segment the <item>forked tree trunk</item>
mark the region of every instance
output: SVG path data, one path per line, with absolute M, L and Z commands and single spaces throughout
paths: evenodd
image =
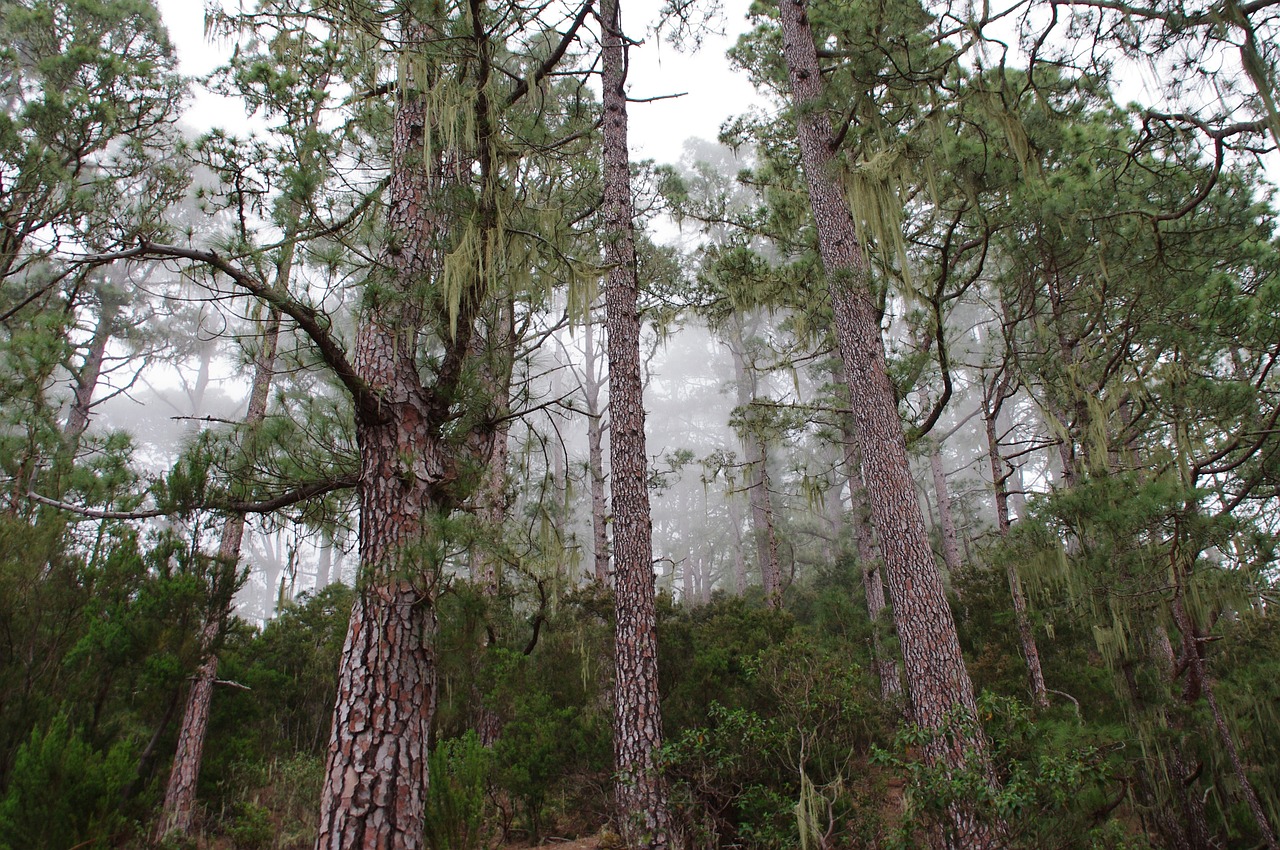
M 908 464 L 904 431 L 887 371 L 878 315 L 869 286 L 869 274 L 848 204 L 839 189 L 832 170 L 837 166 L 829 118 L 822 108 L 823 83 L 805 0 L 779 0 L 780 20 L 801 158 L 832 303 L 837 344 L 848 382 L 856 432 L 862 448 L 863 471 L 880 544 L 901 645 L 909 695 L 915 721 L 934 734 L 924 751 L 928 759 L 954 770 L 969 766 L 988 774 L 986 737 L 979 731 L 948 736 L 944 731 L 957 711 L 977 720 L 976 699 L 960 648 L 956 627 L 935 563 Z M 1002 827 L 984 824 L 959 804 L 951 810 L 948 843 L 969 848 L 1000 847 Z
M 614 523 L 615 605 L 616 623 L 615 650 L 614 734 L 616 815 L 620 831 L 628 847 L 664 850 L 670 845 L 670 819 L 665 788 L 655 761 L 662 742 L 656 643 L 650 506 L 647 488 L 643 395 L 639 354 L 640 325 L 629 162 L 625 84 L 626 59 L 618 0 L 601 0 L 600 13 L 603 35 L 602 76 L 603 101 L 605 254 L 609 272 L 606 286 L 611 468 Z

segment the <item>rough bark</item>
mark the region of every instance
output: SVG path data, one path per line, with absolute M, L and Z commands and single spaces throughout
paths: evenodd
M 767 606 L 772 609 L 781 608 L 782 582 L 777 540 L 774 526 L 769 474 L 767 444 L 762 436 L 747 424 L 741 434 L 747 466 L 747 488 L 758 564 Z M 735 316 L 729 328 L 729 345 L 734 362 L 736 399 L 740 410 L 749 418 L 750 404 L 754 401 L 757 390 L 754 373 L 747 363 L 742 327 L 739 319 Z
M 515 347 L 514 306 L 509 303 L 502 305 L 488 333 L 476 336 L 471 355 L 484 365 L 481 377 L 482 388 L 491 397 L 502 422 L 496 431 L 483 482 L 478 493 L 478 516 L 489 539 L 501 541 L 508 510 L 507 469 L 509 454 L 509 421 L 511 385 L 510 353 Z M 478 585 L 490 609 L 498 600 L 501 577 L 501 559 L 497 547 L 482 545 L 475 548 L 472 557 L 473 581 Z M 472 687 L 475 728 L 481 745 L 492 748 L 501 733 L 502 720 L 479 689 L 479 675 L 473 677 Z M 486 647 L 491 644 L 493 630 L 486 630 Z
M 956 770 L 971 764 L 979 771 L 987 771 L 986 738 L 978 732 L 950 737 L 942 733 L 955 711 L 977 718 L 975 694 L 960 649 L 957 631 L 934 560 L 909 468 L 904 431 L 888 374 L 878 315 L 869 286 L 869 273 L 847 201 L 839 190 L 832 170 L 836 163 L 830 119 L 821 106 L 823 85 L 805 0 L 779 0 L 780 20 L 801 158 L 832 303 L 837 344 L 849 387 L 856 434 L 862 448 L 863 471 L 882 554 L 901 645 L 911 706 L 917 723 L 936 734 L 924 752 L 930 760 Z M 960 806 L 952 809 L 948 841 L 971 849 L 1000 846 L 1002 828 L 984 824 Z
M 414 293 L 435 269 L 432 241 L 438 230 L 428 168 L 423 159 L 426 125 L 425 80 L 412 79 L 413 63 L 408 63 L 394 120 L 386 247 L 381 258 L 386 281 L 367 300 L 356 330 L 355 370 L 379 400 L 380 416 L 359 415 L 355 426 L 361 461 L 357 491 L 360 511 L 358 591 L 340 664 L 338 689 L 322 794 L 317 850 L 414 850 L 422 845 L 427 780 L 427 743 L 435 696 L 433 588 L 425 542 L 432 519 L 447 509 L 446 484 L 451 481 L 450 458 L 437 434 L 438 399 L 422 387 L 415 357 L 423 308 Z M 458 320 L 458 331 L 439 368 L 442 374 L 456 368 L 469 343 L 470 322 Z M 412 21 L 406 25 L 405 50 L 422 49 L 429 37 L 425 27 Z
M 614 701 L 615 799 L 618 827 L 628 846 L 664 850 L 670 845 L 670 821 L 665 788 L 655 763 L 661 741 L 650 507 L 647 486 L 643 396 L 639 351 L 640 324 L 627 134 L 625 42 L 617 0 L 602 0 L 600 11 L 603 34 L 602 55 L 605 253 L 609 272 L 606 287 L 607 347 L 609 382 L 610 445 L 614 532 L 615 593 L 615 682 Z

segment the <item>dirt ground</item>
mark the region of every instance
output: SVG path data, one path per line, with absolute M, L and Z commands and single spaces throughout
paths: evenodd
M 599 835 L 585 838 L 568 840 L 547 839 L 544 843 L 533 848 L 526 844 L 517 844 L 507 845 L 503 850 L 545 850 L 583 850 L 598 850 L 600 842 Z

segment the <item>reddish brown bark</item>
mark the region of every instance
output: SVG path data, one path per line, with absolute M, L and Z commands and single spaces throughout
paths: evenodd
M 394 123 L 386 248 L 381 256 L 386 278 L 368 299 L 357 326 L 354 368 L 378 399 L 379 416 L 358 415 L 356 429 L 361 458 L 359 481 L 359 587 L 342 656 L 332 732 L 327 755 L 317 850 L 412 850 L 421 846 L 427 780 L 427 741 L 435 698 L 433 589 L 426 541 L 432 520 L 447 508 L 451 460 L 436 432 L 440 399 L 423 388 L 415 358 L 423 307 L 415 293 L 436 268 L 431 242 L 439 230 L 425 155 L 425 80 L 414 78 L 414 63 L 407 63 Z M 456 370 L 469 346 L 470 321 L 462 322 L 439 370 Z M 429 37 L 426 27 L 411 20 L 405 24 L 405 50 L 421 49 Z
M 166 789 L 158 835 L 161 839 L 170 834 L 188 835 L 194 822 L 197 786 L 219 660 L 214 651 L 231 611 L 232 591 L 237 573 L 245 522 L 244 515 L 232 515 L 223 525 L 211 602 L 200 636 L 200 646 L 203 659 L 192 681 L 181 722 L 177 746 Z M 264 422 L 274 370 L 281 322 L 279 313 L 272 311 L 263 330 L 262 347 L 257 357 L 248 406 L 243 424 L 247 429 L 255 428 Z M 292 251 L 288 250 L 277 274 L 281 286 L 290 273 Z
M 823 84 L 805 0 L 779 0 L 780 20 L 801 158 L 833 310 L 836 340 L 849 387 L 856 434 L 861 446 L 864 478 L 879 539 L 902 650 L 910 700 L 915 721 L 936 735 L 924 751 L 930 760 L 956 770 L 971 763 L 985 771 L 987 742 L 980 732 L 949 737 L 942 732 L 955 712 L 978 717 L 973 688 L 961 653 L 957 631 L 934 560 L 907 459 L 904 431 L 887 371 L 878 315 L 869 286 L 869 273 L 849 207 L 835 180 L 836 159 L 830 120 L 821 107 Z M 949 841 L 969 849 L 1001 846 L 1000 829 L 980 822 L 962 807 L 952 809 Z
M 670 820 L 665 789 L 655 761 L 662 742 L 656 643 L 650 507 L 647 486 L 643 396 L 639 352 L 640 323 L 629 162 L 625 84 L 626 62 L 618 0 L 602 0 L 600 14 L 603 33 L 602 55 L 605 254 L 609 269 L 606 296 L 612 498 L 614 517 L 615 610 L 615 657 L 614 728 L 616 819 L 628 847 L 668 848 L 670 841 Z

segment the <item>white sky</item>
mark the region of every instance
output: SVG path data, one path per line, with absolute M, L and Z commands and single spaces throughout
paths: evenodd
M 681 52 L 652 38 L 631 51 L 629 95 L 637 99 L 688 92 L 682 97 L 632 105 L 629 113 L 632 159 L 653 159 L 661 163 L 678 161 L 685 140 L 695 136 L 715 141 L 721 124 L 730 117 L 744 111 L 757 95 L 745 75 L 732 73 L 724 54 L 747 25 L 745 14 L 747 3 L 730 3 L 736 10 L 726 13 L 721 23 L 728 35 L 707 37 L 697 54 Z M 176 49 L 182 73 L 194 76 L 206 74 L 229 57 L 232 45 L 207 42 L 203 32 L 203 6 L 194 0 L 156 0 Z M 187 121 L 200 130 L 220 126 L 239 133 L 249 129 L 242 107 L 234 102 L 197 89 Z M 630 36 L 639 40 L 654 18 L 661 3 L 652 0 L 624 4 L 624 22 Z

